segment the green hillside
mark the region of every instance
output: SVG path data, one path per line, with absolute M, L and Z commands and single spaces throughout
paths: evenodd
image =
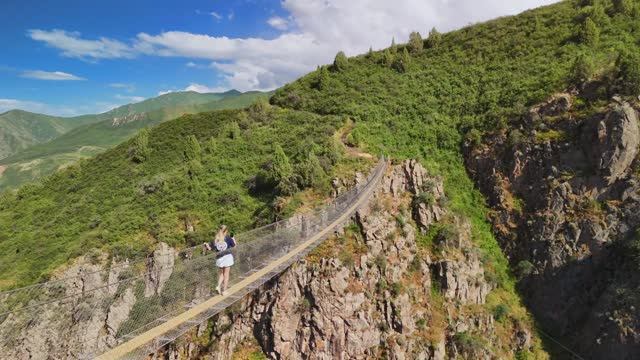
M 0 159 L 4 158 L 33 145 L 49 141 L 65 133 L 74 128 L 91 122 L 93 119 L 85 118 L 80 119 L 70 118 L 64 118 L 32 113 L 20 110 L 13 110 L 0 114 Z
M 141 129 L 182 115 L 220 109 L 230 109 L 246 107 L 258 99 L 267 97 L 267 93 L 255 92 L 240 93 L 235 90 L 224 93 L 201 94 L 193 92 L 179 92 L 164 95 L 138 103 L 123 106 L 103 114 L 82 117 L 82 119 L 99 118 L 103 120 L 78 127 L 48 142 L 30 147 L 0 161 L 0 166 L 4 166 L 4 171 L 0 176 L 0 190 L 12 188 L 52 173 L 62 167 L 81 159 L 93 156 L 126 140 Z
M 338 54 L 333 65 L 323 67 L 278 90 L 271 99 L 271 109 L 262 103 L 242 111 L 221 111 L 185 116 L 162 124 L 98 156 L 46 178 L 41 184 L 28 185 L 15 192 L 5 192 L 0 204 L 0 288 L 17 286 L 44 279 L 52 270 L 79 255 L 98 248 L 143 255 L 152 244 L 161 240 L 173 245 L 196 244 L 198 239 L 184 237 L 184 222 L 198 222 L 206 230 L 223 221 L 240 230 L 270 220 L 287 208 L 278 195 L 292 195 L 300 187 L 322 187 L 341 165 L 334 134 L 346 122 L 353 121 L 354 127 L 344 140 L 373 154 L 383 152 L 395 159 L 416 158 L 445 181 L 446 204 L 455 214 L 471 220 L 473 239 L 482 255 L 484 270 L 494 287 L 489 305 L 477 311 L 489 312 L 503 304 L 510 314 L 500 324 L 515 328 L 526 315 L 519 302 L 509 264 L 488 225 L 485 199 L 468 176 L 461 151 L 463 142 L 478 142 L 489 131 L 510 127 L 509 120 L 524 113 L 527 107 L 575 85 L 576 78 L 593 78 L 607 74 L 626 97 L 640 94 L 640 5 L 635 0 L 622 7 L 607 1 L 565 1 L 564 2 L 444 34 L 433 30 L 424 41 L 415 33 L 411 42 L 351 58 Z M 440 233 L 421 234 L 427 247 Z M 282 148 L 295 165 L 287 164 Z M 447 230 L 446 224 L 440 224 L 436 232 Z

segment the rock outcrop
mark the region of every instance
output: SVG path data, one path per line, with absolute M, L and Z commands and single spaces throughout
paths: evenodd
M 439 204 L 444 195 L 441 179 L 430 177 L 420 164 L 414 161 L 406 161 L 390 170 L 370 203 L 358 211 L 352 224 L 344 228 L 344 234 L 328 240 L 311 254 L 225 313 L 216 317 L 197 331 L 160 352 L 158 358 L 187 358 L 195 353 L 202 357 L 227 360 L 239 345 L 248 339 L 255 340 L 270 359 L 365 359 L 374 358 L 405 359 L 446 359 L 463 358 L 486 359 L 511 357 L 534 346 L 530 331 L 521 323 L 517 329 L 506 328 L 513 336 L 507 339 L 497 335 L 505 324 L 494 321 L 493 313 L 486 306 L 487 297 L 494 285 L 486 279 L 480 257 L 471 240 L 470 227 L 466 221 L 452 216 Z M 452 220 L 456 231 L 438 240 L 438 255 L 430 255 L 418 241 L 421 227 L 425 230 L 446 216 Z M 412 207 L 420 207 L 422 193 L 429 193 L 429 206 L 424 210 L 433 215 L 426 222 L 420 211 L 412 211 Z M 206 341 L 209 345 L 193 347 Z M 197 336 L 206 334 L 206 339 Z
M 546 331 L 561 339 L 585 358 L 602 359 L 606 358 L 633 359 L 640 357 L 640 313 L 636 310 L 640 304 L 638 266 L 624 247 L 638 238 L 637 231 L 640 225 L 640 188 L 637 177 L 637 160 L 640 138 L 637 109 L 629 102 L 615 97 L 608 106 L 595 110 L 585 107 L 572 109 L 576 94 L 564 94 L 533 108 L 520 119 L 513 119 L 511 130 L 487 134 L 479 146 L 468 145 L 465 156 L 468 169 L 493 209 L 491 216 L 494 230 L 519 277 L 521 291 L 528 304 Z

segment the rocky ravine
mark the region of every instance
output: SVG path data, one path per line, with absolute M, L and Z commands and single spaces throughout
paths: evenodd
M 600 359 L 640 359 L 640 253 L 638 229 L 640 222 L 640 187 L 637 162 L 640 139 L 637 104 L 615 97 L 605 106 L 593 109 L 585 105 L 596 102 L 585 94 L 557 94 L 547 102 L 534 107 L 519 119 L 514 119 L 511 129 L 487 135 L 479 145 L 468 145 L 466 153 L 467 167 L 495 211 L 492 217 L 495 232 L 521 279 L 520 286 L 524 297 L 544 328 L 565 341 L 585 358 Z
M 444 192 L 441 180 L 429 176 L 424 168 L 415 161 L 407 161 L 390 169 L 369 204 L 358 212 L 351 224 L 346 226 L 342 233 L 326 241 L 310 255 L 232 307 L 153 356 L 166 359 L 229 359 L 247 341 L 255 342 L 270 359 L 353 359 L 376 358 L 403 359 L 488 359 L 509 358 L 532 351 L 539 354 L 539 342 L 533 335 L 529 320 L 507 316 L 499 320 L 494 319 L 494 306 L 486 302 L 495 285 L 488 281 L 479 255 L 471 240 L 469 223 L 450 214 L 444 206 Z M 21 315 L 11 315 L 0 319 L 0 337 L 12 341 L 0 343 L 0 359 L 73 359 L 104 350 L 113 344 L 120 333 L 125 333 L 140 304 L 160 293 L 171 281 L 171 267 L 179 253 L 165 244 L 160 244 L 142 268 L 148 273 L 143 280 L 112 285 L 135 274 L 140 266 L 125 262 L 108 264 L 106 273 L 100 271 L 107 258 L 103 255 L 80 259 L 57 275 L 58 279 L 72 278 L 53 290 L 69 295 L 84 291 L 85 297 L 68 299 L 64 304 L 42 308 L 27 317 L 31 319 L 26 326 Z M 437 233 L 431 245 L 424 245 L 425 234 L 420 233 L 447 221 L 455 231 Z M 344 192 L 345 184 L 335 181 L 335 193 Z
M 481 261 L 471 242 L 469 226 L 464 220 L 453 218 L 459 230 L 455 235 L 439 239 L 440 254 L 432 257 L 426 255 L 417 241 L 419 234 L 417 228 L 426 229 L 450 214 L 439 205 L 444 195 L 442 181 L 429 177 L 423 167 L 414 161 L 408 161 L 391 169 L 369 204 L 358 212 L 353 225 L 347 226 L 343 234 L 327 241 L 306 259 L 300 262 L 226 312 L 157 354 L 157 358 L 174 359 L 190 358 L 229 359 L 237 348 L 247 340 L 256 341 L 270 359 L 354 359 L 377 358 L 402 359 L 480 359 L 513 358 L 517 352 L 523 353 L 539 344 L 525 323 L 497 322 L 485 304 L 493 285 L 486 279 Z M 415 200 L 424 192 L 432 196 L 433 202 L 421 203 Z

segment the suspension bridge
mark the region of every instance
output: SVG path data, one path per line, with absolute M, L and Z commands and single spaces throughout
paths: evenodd
M 77 350 L 69 357 L 89 359 L 143 359 L 216 315 L 282 272 L 298 260 L 304 257 L 351 218 L 359 208 L 371 198 L 387 167 L 386 159 L 382 158 L 365 181 L 334 199 L 329 205 L 305 215 L 301 215 L 237 235 L 238 245 L 233 252 L 236 262 L 232 269 L 230 284 L 225 296 L 211 294 L 218 275 L 214 266 L 215 254 L 202 252 L 199 246 L 163 255 L 171 258 L 161 268 L 148 269 L 148 260 L 122 263 L 103 270 L 86 271 L 81 274 L 0 293 L 0 353 L 10 354 L 25 344 L 25 336 L 30 328 L 44 324 L 53 324 L 56 317 L 59 331 L 80 322 L 82 305 L 90 311 L 98 306 L 113 305 L 114 301 L 127 295 L 135 297 L 135 304 L 105 339 L 90 337 L 71 344 Z M 147 294 L 143 289 L 150 275 L 164 280 L 162 286 L 156 293 Z M 92 287 L 78 286 L 79 282 L 88 277 L 108 279 Z M 63 312 L 74 312 L 73 316 L 65 316 Z

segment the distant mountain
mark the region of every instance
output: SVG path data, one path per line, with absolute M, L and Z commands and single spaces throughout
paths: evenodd
M 97 120 L 86 117 L 80 118 L 64 118 L 33 113 L 20 110 L 13 110 L 0 114 L 0 159 L 4 158 L 17 152 L 33 145 L 49 141 L 77 127 Z
M 12 188 L 52 173 L 58 169 L 78 160 L 96 155 L 126 140 L 145 127 L 152 126 L 185 114 L 190 114 L 221 109 L 232 109 L 246 107 L 260 98 L 268 99 L 269 93 L 255 92 L 240 93 L 234 89 L 228 92 L 203 94 L 194 92 L 174 92 L 133 104 L 125 105 L 102 114 L 82 116 L 68 119 L 60 118 L 63 123 L 73 120 L 83 125 L 59 133 L 57 137 L 49 138 L 47 142 L 41 142 L 0 160 L 0 191 L 8 188 Z M 31 114 L 37 116 L 46 115 Z

